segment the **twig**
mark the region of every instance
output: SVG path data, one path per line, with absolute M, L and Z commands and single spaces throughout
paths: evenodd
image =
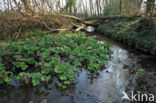
M 21 26 L 16 36 L 15 37 L 16 40 L 19 36 L 21 30 Z

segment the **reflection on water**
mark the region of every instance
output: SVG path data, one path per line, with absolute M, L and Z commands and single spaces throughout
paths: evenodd
M 41 100 L 46 99 L 47 99 L 48 103 L 121 103 L 122 91 L 125 91 L 125 87 L 129 82 L 130 78 L 133 76 L 129 72 L 130 69 L 133 68 L 136 63 L 136 58 L 135 60 L 134 55 L 123 48 L 113 43 L 111 49 L 113 50 L 114 54 L 113 54 L 111 59 L 106 66 L 106 69 L 102 70 L 98 73 L 91 73 L 89 72 L 84 69 L 80 69 L 77 74 L 75 82 L 76 83 L 72 85 L 66 90 L 62 90 L 57 88 L 56 85 L 57 79 L 55 78 L 54 77 L 51 83 L 47 85 L 41 84 L 40 86 L 36 87 L 24 87 L 16 88 L 0 89 L 0 103 L 27 103 L 31 100 L 32 100 L 36 103 L 40 103 Z M 101 42 L 109 42 L 104 38 L 100 38 Z

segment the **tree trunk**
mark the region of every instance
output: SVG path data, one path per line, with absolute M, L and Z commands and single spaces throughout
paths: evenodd
M 122 12 L 122 0 L 120 0 L 120 15 Z

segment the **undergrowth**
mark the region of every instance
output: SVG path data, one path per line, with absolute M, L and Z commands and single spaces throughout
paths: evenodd
M 108 20 L 106 20 L 103 24 L 99 26 L 98 31 L 102 34 L 109 37 L 122 42 L 128 45 L 133 46 L 143 51 L 154 52 L 155 54 L 156 50 L 156 37 L 155 32 L 149 29 L 147 23 L 145 19 L 141 17 L 132 16 L 130 17 L 113 17 L 112 19 Z

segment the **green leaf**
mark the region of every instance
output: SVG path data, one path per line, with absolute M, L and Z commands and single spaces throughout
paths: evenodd
M 27 66 L 24 62 L 16 62 L 15 64 L 17 68 L 21 68 L 22 70 L 26 70 L 28 68 L 28 64 Z
M 69 81 L 63 81 L 65 82 L 63 83 L 68 85 L 72 83 Z
M 64 89 L 68 87 L 65 85 L 63 85 L 62 88 L 64 88 Z
M 62 80 L 67 80 L 67 77 L 65 75 L 61 75 L 59 78 Z
M 50 75 L 48 76 L 46 76 L 45 80 L 48 81 L 52 78 L 51 77 Z
M 5 82 L 8 84 L 12 84 L 13 78 L 7 77 L 6 79 L 5 77 Z
M 26 79 L 25 82 L 27 85 L 29 83 L 29 79 Z
M 4 81 L 2 80 L 0 80 L 0 85 L 4 83 Z
M 34 79 L 33 81 L 32 79 L 33 86 L 38 86 L 36 85 L 40 84 L 39 80 Z
M 61 87 L 64 85 L 62 83 L 58 83 L 58 86 Z
M 46 80 L 45 76 L 42 75 L 41 77 L 41 81 L 45 81 Z

